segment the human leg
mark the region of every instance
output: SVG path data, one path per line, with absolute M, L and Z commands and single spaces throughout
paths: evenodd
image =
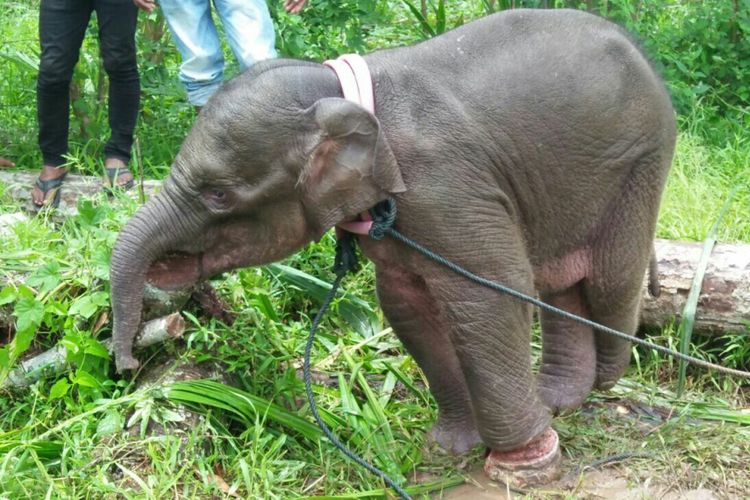
M 186 88 L 190 104 L 202 107 L 218 88 L 223 79 L 224 61 L 216 28 L 211 17 L 210 0 L 162 0 L 160 4 L 172 36 L 183 60 L 180 71 L 180 80 Z
M 67 146 L 69 122 L 69 86 L 92 9 L 92 3 L 87 1 L 42 0 L 40 7 L 39 30 L 41 52 L 37 85 L 37 111 L 39 127 L 39 145 L 43 156 L 44 168 L 32 192 L 32 202 L 38 207 L 45 205 L 56 206 L 55 200 L 59 200 L 59 189 L 66 172 L 62 166 L 65 162 L 64 156 L 67 152 Z
M 130 160 L 133 134 L 137 119 L 140 96 L 139 76 L 136 60 L 135 33 L 137 17 L 137 9 L 131 0 L 95 0 L 95 8 L 99 23 L 99 38 L 104 67 L 109 77 L 109 100 L 108 104 L 109 122 L 112 134 L 105 148 L 106 158 L 117 158 L 126 163 Z
M 221 20 L 230 46 L 239 63 L 241 71 L 245 70 L 256 62 L 276 57 L 274 28 L 267 5 L 265 0 L 215 0 L 215 4 Z

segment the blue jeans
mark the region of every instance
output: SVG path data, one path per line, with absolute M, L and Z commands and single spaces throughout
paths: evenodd
M 203 106 L 223 81 L 224 61 L 217 30 L 211 15 L 211 0 L 160 0 L 160 5 L 176 45 L 182 56 L 183 60 L 180 71 L 180 80 L 186 88 L 189 102 L 196 106 Z M 256 62 L 276 57 L 274 29 L 268 8 L 264 0 L 212 0 L 221 21 L 230 47 L 243 71 Z

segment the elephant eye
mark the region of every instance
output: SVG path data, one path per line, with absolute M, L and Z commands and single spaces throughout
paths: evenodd
M 202 194 L 205 201 L 214 208 L 219 209 L 225 209 L 229 203 L 230 197 L 229 193 L 225 190 L 221 188 L 212 187 L 204 190 Z

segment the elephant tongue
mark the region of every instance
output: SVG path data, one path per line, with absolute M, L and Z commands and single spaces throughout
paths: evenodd
M 147 281 L 157 287 L 166 290 L 174 290 L 181 289 L 193 284 L 200 278 L 201 270 L 201 254 L 196 254 L 174 253 L 166 256 L 154 262 L 150 268 L 147 275 Z
M 347 231 L 348 232 L 359 235 L 368 235 L 373 223 L 369 212 L 366 211 L 359 215 L 359 220 L 348 221 L 337 224 L 337 235 L 339 230 Z

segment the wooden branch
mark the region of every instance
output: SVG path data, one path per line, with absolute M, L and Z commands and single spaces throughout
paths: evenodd
M 54 373 L 61 373 L 66 367 L 67 350 L 62 345 L 58 345 L 34 357 L 20 363 L 20 366 L 11 372 L 3 386 L 7 388 L 14 388 L 26 387 L 38 380 L 45 374 Z M 167 316 L 155 319 L 145 323 L 136 339 L 134 346 L 139 349 L 143 348 L 172 339 L 181 338 L 185 330 L 185 321 L 179 313 L 174 313 Z M 102 343 L 111 354 L 113 350 L 111 339 L 106 339 Z
M 717 244 L 713 250 L 703 282 L 696 316 L 694 332 L 720 334 L 734 332 L 747 333 L 750 322 L 750 244 Z M 645 326 L 662 326 L 671 320 L 679 321 L 690 289 L 695 270 L 701 255 L 702 243 L 661 240 L 657 240 L 655 245 L 661 286 L 661 294 L 658 298 L 650 297 L 645 290 L 640 323 Z

